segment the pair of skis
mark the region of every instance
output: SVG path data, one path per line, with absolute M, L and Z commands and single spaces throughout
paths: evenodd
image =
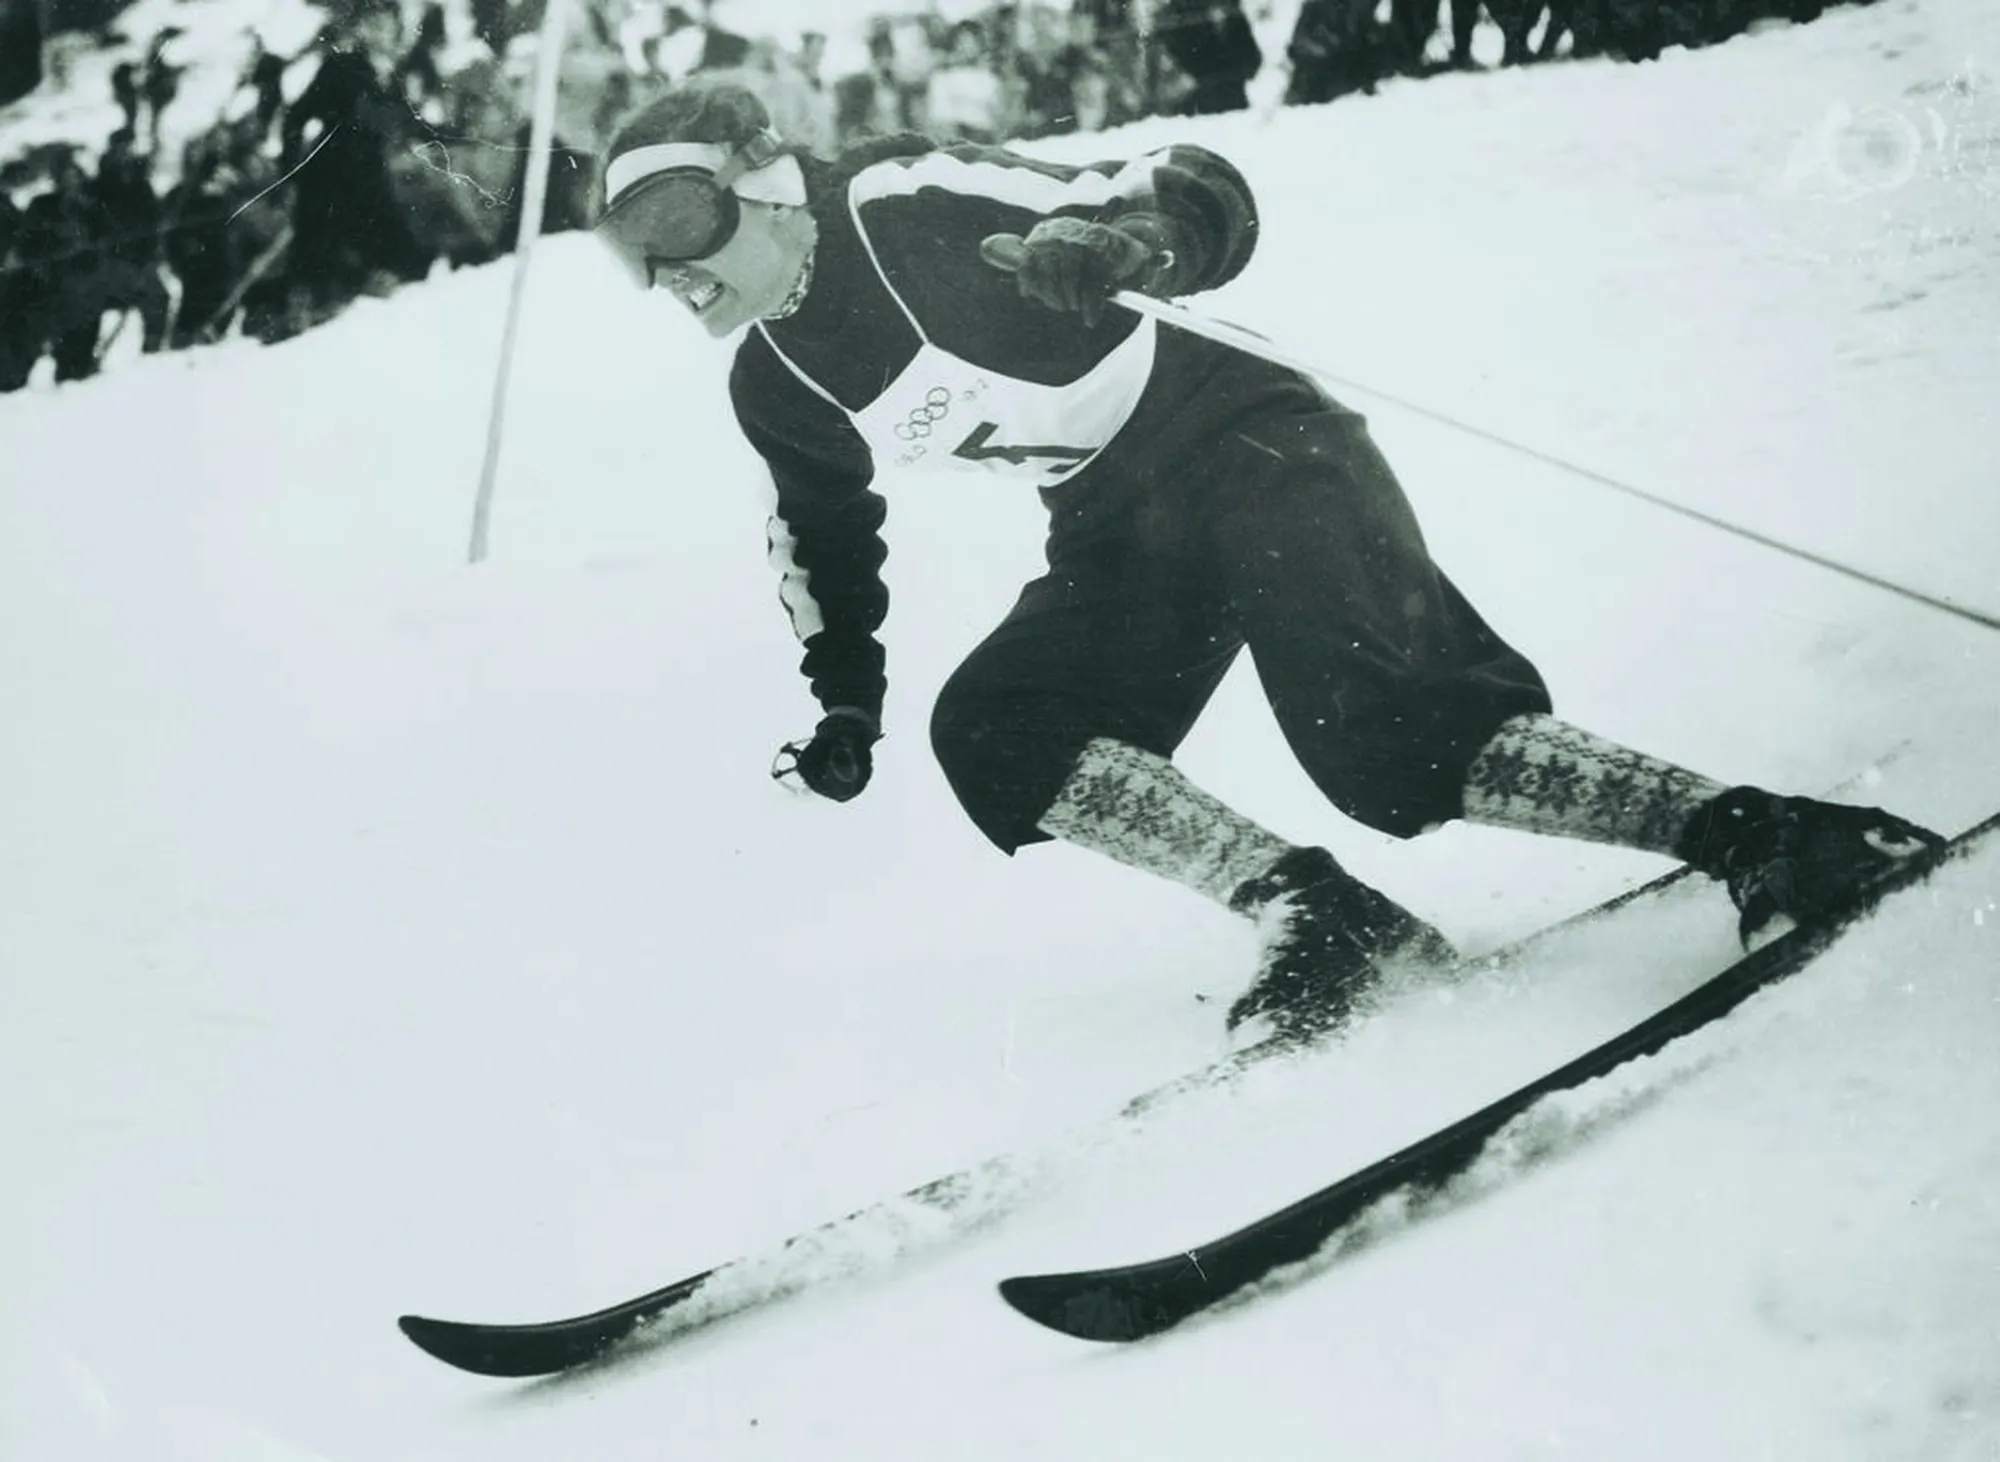
M 1724 1016 L 1757 991 L 1803 968 L 1886 896 L 1927 879 L 1941 864 L 1971 852 L 2000 830 L 1998 813 L 1931 853 L 1915 856 L 1883 880 L 1862 904 L 1832 926 L 1792 930 L 1751 952 L 1670 1006 L 1554 1071 L 1407 1148 L 1222 1238 L 1151 1262 L 1072 1273 L 1018 1277 L 1002 1281 L 999 1293 L 1017 1311 L 1043 1325 L 1082 1339 L 1125 1342 L 1157 1334 L 1215 1305 L 1280 1269 L 1310 1259 L 1386 1199 L 1430 1195 L 1470 1168 L 1491 1139 L 1550 1094 L 1578 1087 Z M 664 1340 L 842 1273 L 841 1241 L 862 1234 L 861 1251 L 877 1252 L 882 1229 L 901 1239 L 969 1230 L 1011 1208 L 1035 1178 L 1034 1160 L 1004 1156 L 956 1173 L 790 1239 L 771 1254 L 737 1260 L 592 1314 L 541 1324 L 488 1325 L 405 1316 L 398 1323 L 411 1340 L 439 1360 L 475 1373 L 509 1377 L 543 1376 L 585 1364 L 642 1335 Z M 1144 1094 L 1126 1105 L 1118 1120 L 1134 1120 L 1182 1095 L 1228 1083 L 1272 1053 L 1254 1048 Z M 1489 957 L 1483 964 L 1510 964 L 1556 931 L 1573 927 L 1680 879 L 1678 870 Z

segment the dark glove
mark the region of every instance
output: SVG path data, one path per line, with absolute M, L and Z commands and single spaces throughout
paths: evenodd
M 808 741 L 789 743 L 780 750 L 771 775 L 779 780 L 795 775 L 814 793 L 838 802 L 850 801 L 864 790 L 872 775 L 872 745 L 882 737 L 875 717 L 855 707 L 834 707 L 825 714 Z
M 1026 237 L 998 233 L 983 240 L 980 255 L 990 265 L 1014 273 L 1020 295 L 1056 310 L 1080 314 L 1088 327 L 1096 325 L 1110 296 L 1119 289 L 1147 282 L 1172 269 L 1173 255 L 1165 246 L 1163 225 L 1151 215 L 1135 214 L 1114 226 L 1065 216 L 1042 220 Z

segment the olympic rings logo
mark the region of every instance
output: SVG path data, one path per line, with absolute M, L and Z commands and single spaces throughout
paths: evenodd
M 934 386 L 927 391 L 924 402 L 910 411 L 907 420 L 894 426 L 893 431 L 898 438 L 905 441 L 916 441 L 927 437 L 931 434 L 934 424 L 949 414 L 952 399 L 951 392 L 943 386 Z

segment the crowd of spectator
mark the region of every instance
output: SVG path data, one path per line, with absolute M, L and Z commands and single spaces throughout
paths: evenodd
M 98 370 L 109 347 L 136 317 L 144 353 L 213 341 L 234 330 L 266 342 L 279 341 L 330 318 L 363 294 L 383 295 L 443 267 L 485 263 L 505 253 L 518 230 L 528 156 L 528 117 L 498 59 L 475 60 L 446 77 L 440 69 L 441 11 L 431 6 L 413 28 L 393 3 L 368 3 L 339 12 L 301 57 L 284 58 L 256 46 L 219 121 L 176 144 L 164 137 L 160 120 L 177 93 L 177 79 L 156 38 L 143 61 L 113 68 L 110 84 L 123 117 L 90 171 L 72 144 L 44 145 L 0 168 L 0 392 L 21 388 L 42 358 L 51 358 L 57 382 L 82 380 Z M 594 165 L 588 151 L 563 146 L 555 159 L 542 226 L 551 233 L 586 223 Z M 303 61 L 311 78 L 287 101 L 286 75 Z
M 331 318 L 355 299 L 504 254 L 518 233 L 528 154 L 524 49 L 546 0 L 469 0 L 473 49 L 446 57 L 446 12 L 433 0 L 339 0 L 323 30 L 301 54 L 286 58 L 254 45 L 218 121 L 187 139 L 161 129 L 182 84 L 166 30 L 109 73 L 120 121 L 87 171 L 76 147 L 48 146 L 0 165 L 0 392 L 19 388 L 46 356 L 59 382 L 87 378 L 134 318 L 144 352 L 208 343 L 234 331 L 271 343 Z M 553 232 L 586 224 L 595 183 L 591 151 L 626 112 L 692 71 L 736 73 L 765 96 L 783 132 L 827 154 L 869 135 L 916 129 L 944 139 L 994 140 L 1099 130 L 1151 115 L 1194 115 L 1243 109 L 1268 59 L 1281 66 L 1286 104 L 1322 103 L 1390 78 L 1468 65 L 1481 4 L 1440 0 L 1303 0 L 1282 57 L 1267 58 L 1240 0 L 1007 0 L 953 21 L 925 11 L 869 21 L 858 65 L 828 76 L 828 37 L 808 31 L 789 44 L 738 34 L 665 0 L 580 0 L 584 32 L 566 53 L 558 147 L 542 227 Z M 1670 45 L 1712 44 L 1766 18 L 1813 19 L 1824 0 L 1482 0 L 1504 43 L 1503 64 L 1596 53 L 1643 61 Z
M 1450 1 L 1449 50 L 1433 58 L 1445 6 L 1442 0 L 1391 0 L 1384 15 L 1375 0 L 1305 0 L 1285 54 L 1290 82 L 1284 99 L 1290 104 L 1318 104 L 1352 92 L 1372 93 L 1386 77 L 1472 67 L 1473 34 L 1483 13 L 1502 38 L 1501 65 L 1546 61 L 1562 53 L 1574 59 L 1602 56 L 1637 62 L 1655 59 L 1669 46 L 1699 47 L 1727 41 L 1763 20 L 1809 21 L 1821 15 L 1827 0 L 1492 0 Z

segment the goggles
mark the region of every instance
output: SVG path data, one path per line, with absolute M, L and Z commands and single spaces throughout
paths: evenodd
M 606 171 L 607 206 L 593 229 L 643 290 L 654 287 L 657 270 L 709 258 L 728 244 L 740 227 L 742 196 L 764 201 L 803 204 L 803 188 L 784 187 L 784 181 L 745 178 L 782 158 L 780 138 L 765 130 L 732 151 L 716 144 L 672 143 L 635 149 L 612 160 Z

